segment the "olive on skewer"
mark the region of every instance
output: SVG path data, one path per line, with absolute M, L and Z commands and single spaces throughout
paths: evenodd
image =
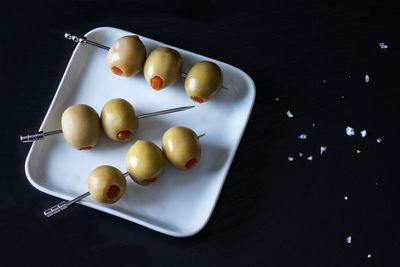
M 137 183 L 143 186 L 147 186 L 151 184 L 161 177 L 165 169 L 165 158 L 160 148 L 156 145 L 151 142 L 142 140 L 138 140 L 129 150 L 126 156 L 126 167 L 128 171 L 131 178 Z
M 111 71 L 115 74 L 123 76 L 131 76 L 136 74 L 142 70 L 143 68 L 146 57 L 146 49 L 140 39 L 137 35 L 132 35 L 128 36 L 124 36 L 118 39 L 111 47 L 108 52 L 107 59 L 107 63 Z
M 96 111 L 91 107 L 87 105 L 82 104 L 78 104 L 69 107 L 63 112 L 61 120 L 62 132 L 67 143 L 71 146 L 79 150 L 85 150 L 90 149 L 95 146 L 100 136 L 100 123 L 98 115 Z
M 165 47 L 161 47 L 152 51 L 148 57 L 145 63 L 144 68 L 144 75 L 146 80 L 153 89 L 158 90 L 162 89 L 176 82 L 180 78 L 181 74 L 182 59 L 179 53 L 175 50 L 170 48 Z
M 182 170 L 190 170 L 199 162 L 201 154 L 201 149 L 197 134 L 192 130 L 188 128 L 184 127 L 177 126 L 169 129 L 165 132 L 162 138 L 162 146 L 165 156 L 168 160 L 173 166 Z
M 63 133 L 64 137 L 69 145 L 79 150 L 87 150 L 91 149 L 96 145 L 100 135 L 100 120 L 98 115 L 94 109 L 87 105 L 79 104 L 70 107 L 65 110 L 61 119 L 62 129 L 48 132 L 40 132 L 20 137 L 21 142 L 26 143 L 40 140 L 47 136 Z M 138 126 L 138 119 L 146 118 L 187 110 L 195 106 L 186 106 L 170 109 L 144 114 L 136 115 L 132 105 L 128 102 L 122 99 L 112 99 L 106 103 L 102 111 L 101 118 L 101 123 L 106 134 L 110 138 L 117 141 L 127 141 L 131 139 Z
M 119 200 L 126 190 L 126 181 L 124 177 L 130 176 L 135 183 L 144 186 L 150 185 L 163 175 L 165 167 L 165 161 L 164 154 L 171 163 L 171 159 L 181 159 L 176 162 L 187 160 L 182 155 L 185 149 L 175 150 L 171 150 L 163 154 L 158 146 L 151 142 L 143 140 L 138 140 L 129 150 L 126 156 L 126 167 L 128 171 L 124 173 L 113 167 L 104 165 L 98 167 L 89 174 L 88 181 L 88 185 L 89 191 L 69 201 L 64 201 L 44 211 L 45 217 L 50 217 L 64 210 L 72 204 L 81 200 L 91 195 L 97 202 L 105 204 L 112 204 Z M 192 147 L 192 148 L 186 149 L 190 154 L 194 152 L 197 157 L 196 162 L 200 159 L 200 155 L 196 149 L 193 150 L 193 141 L 192 136 L 193 131 L 188 128 L 182 127 L 173 127 L 166 132 L 169 134 L 163 136 L 163 140 L 169 141 L 176 142 L 174 135 L 178 138 L 179 134 L 190 136 L 183 147 Z M 199 144 L 197 140 L 206 134 L 197 136 L 195 148 Z M 174 155 L 176 153 L 179 155 Z
M 217 94 L 222 87 L 226 88 L 223 84 L 223 75 L 219 66 L 211 61 L 201 61 L 192 66 L 188 73 L 181 72 L 182 60 L 180 54 L 171 48 L 161 47 L 152 51 L 144 64 L 144 76 L 152 88 L 158 90 L 166 87 L 172 84 L 181 77 L 185 77 L 185 89 L 188 96 L 194 101 L 201 103 L 208 101 Z M 94 46 L 108 50 L 108 49 L 112 50 L 106 46 L 89 40 L 84 37 L 79 37 L 66 33 L 65 37 L 70 40 L 84 44 L 90 44 Z M 123 75 L 123 71 L 118 69 L 118 66 L 112 64 L 108 64 L 114 73 Z M 115 58 L 119 58 L 120 62 L 124 62 L 123 53 L 119 53 Z M 109 57 L 111 57 L 109 51 Z M 143 57 L 137 57 L 141 59 Z
M 111 166 L 104 165 L 98 167 L 92 171 L 89 175 L 88 180 L 88 188 L 90 193 L 94 199 L 98 202 L 105 204 L 111 204 L 119 200 L 124 193 L 126 189 L 126 180 L 124 175 L 121 171 L 116 168 Z
M 103 129 L 105 133 L 110 139 L 118 141 L 126 141 L 130 140 L 137 129 L 139 124 L 138 119 L 136 115 L 133 107 L 130 103 L 123 99 L 117 98 L 108 101 L 104 106 L 101 113 L 101 122 Z

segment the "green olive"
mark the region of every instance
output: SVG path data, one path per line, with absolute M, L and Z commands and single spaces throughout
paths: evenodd
M 188 170 L 194 167 L 200 159 L 201 153 L 201 149 L 200 144 L 198 140 L 197 134 L 192 130 L 188 128 L 184 127 L 172 127 L 165 132 L 162 138 L 162 147 L 165 155 L 168 160 L 171 164 L 177 168 L 184 170 Z
M 170 48 L 165 47 L 161 47 L 156 49 L 151 52 L 146 61 L 144 67 L 144 75 L 147 81 L 153 89 L 157 90 L 162 89 L 174 83 L 179 79 L 181 74 L 182 58 L 178 52 Z
M 138 127 L 138 119 L 136 115 L 133 107 L 130 103 L 123 99 L 117 98 L 108 101 L 104 106 L 101 113 L 101 123 L 104 131 L 107 136 L 113 140 L 120 141 L 127 141 L 131 139 L 133 135 L 136 131 Z
M 73 147 L 79 150 L 91 149 L 94 145 L 95 146 L 100 136 L 100 122 L 99 117 L 97 113 L 94 109 L 87 105 L 81 104 L 71 106 L 64 111 L 62 115 L 61 122 L 62 130 L 65 140 Z
M 125 36 L 120 38 L 113 44 L 109 50 L 107 58 L 107 63 L 109 67 L 114 74 L 125 76 L 129 76 L 134 75 L 141 71 L 143 67 L 146 57 L 146 51 L 145 47 L 137 35 L 132 36 Z
M 144 186 L 147 186 L 151 184 L 159 178 L 160 178 L 164 171 L 165 167 L 165 159 L 163 154 L 159 147 L 151 142 L 142 140 L 138 140 L 129 150 L 126 156 L 126 167 L 128 171 L 131 178 L 137 183 Z
M 195 64 L 189 71 L 185 80 L 185 87 L 187 95 L 193 100 L 202 103 L 212 98 L 220 89 L 222 87 L 223 77 L 221 69 L 215 63 L 208 61 L 202 61 Z
M 119 170 L 111 166 L 102 165 L 98 167 L 91 172 L 88 178 L 88 185 L 89 191 L 92 197 L 97 201 L 101 203 L 108 204 L 114 203 L 119 200 L 124 193 L 126 189 L 126 180 L 123 173 Z

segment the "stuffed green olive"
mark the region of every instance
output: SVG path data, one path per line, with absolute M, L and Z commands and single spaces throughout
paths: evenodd
M 146 51 L 145 47 L 138 36 L 134 35 L 121 37 L 113 44 L 109 50 L 107 58 L 107 63 L 111 71 L 115 74 L 123 76 L 131 76 L 136 74 L 142 70 L 146 57 Z

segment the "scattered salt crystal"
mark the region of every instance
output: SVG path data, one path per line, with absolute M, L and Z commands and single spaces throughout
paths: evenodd
M 346 241 L 349 245 L 351 242 L 352 238 L 353 237 L 349 236 L 346 238 Z
M 386 49 L 389 47 L 386 45 L 382 42 L 380 42 L 379 45 L 381 49 Z
M 348 200 L 348 196 L 344 196 L 344 200 Z
M 288 157 L 289 162 L 290 161 L 293 161 L 295 159 L 292 157 Z
M 381 143 L 382 139 L 381 141 L 381 138 L 377 138 L 376 142 L 377 140 L 377 143 Z
M 275 101 L 278 102 L 280 100 L 279 97 L 275 97 Z
M 361 151 L 360 150 L 356 150 L 356 153 L 359 154 L 360 154 Z
M 299 157 L 302 157 L 303 155 L 303 153 L 299 152 Z
M 288 113 L 286 113 L 289 118 L 292 118 L 293 116 L 293 115 L 289 109 L 287 112 Z
M 351 77 L 351 75 L 348 75 L 349 80 Z
M 312 127 L 315 127 L 316 124 L 314 123 L 312 123 Z
M 369 75 L 365 75 L 365 82 L 368 83 L 370 79 Z
M 311 156 L 310 156 L 306 158 L 308 159 L 306 160 L 310 160 L 311 161 L 313 157 Z
M 371 258 L 372 256 L 373 255 L 369 254 L 368 253 L 367 258 Z
M 349 126 L 347 126 L 346 129 L 346 133 L 349 137 L 350 136 L 354 135 L 354 128 L 353 128 Z
M 304 139 L 303 140 L 307 138 L 307 135 L 305 134 L 301 134 L 297 137 L 300 139 Z
M 327 147 L 325 146 L 321 146 L 320 149 L 320 154 L 322 155 L 327 149 Z
M 365 130 L 361 130 L 360 133 L 363 138 L 367 135 L 367 131 Z
M 321 82 L 325 84 L 326 82 L 326 80 L 324 80 Z
M 376 186 L 378 186 L 380 184 L 377 182 L 375 182 Z
M 344 95 L 343 95 L 339 98 L 344 99 Z

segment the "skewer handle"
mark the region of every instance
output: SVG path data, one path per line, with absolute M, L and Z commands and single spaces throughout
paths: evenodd
M 56 205 L 44 211 L 44 215 L 47 217 L 50 217 L 66 209 L 70 205 L 83 199 L 90 195 L 89 191 L 69 201 L 63 201 Z
M 42 140 L 45 136 L 48 136 L 62 133 L 62 130 L 54 130 L 56 131 L 52 131 L 46 132 L 40 131 L 34 134 L 29 134 L 24 136 L 20 136 L 20 140 L 22 143 L 26 143 L 33 142 L 38 140 Z
M 20 141 L 23 143 L 27 143 L 32 142 L 43 139 L 44 137 L 44 132 L 42 131 L 40 131 L 34 134 L 30 134 L 23 136 L 21 134 L 20 139 Z
M 64 36 L 67 40 L 70 40 L 76 43 L 85 44 L 89 44 L 109 51 L 110 47 L 102 45 L 102 44 L 89 40 L 85 37 L 69 34 L 71 33 L 65 33 Z
M 68 206 L 66 201 L 64 201 L 44 211 L 44 215 L 47 217 L 50 217 L 66 209 Z

